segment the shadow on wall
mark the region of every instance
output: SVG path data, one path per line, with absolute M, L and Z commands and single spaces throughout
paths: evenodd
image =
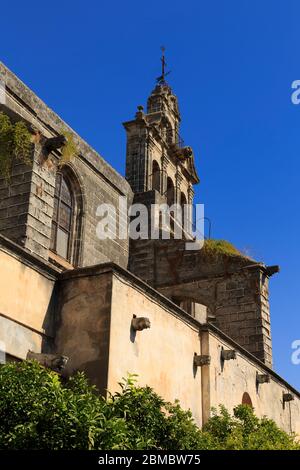
M 58 331 L 59 326 L 59 322 L 57 313 L 58 311 L 59 291 L 59 287 L 57 282 L 56 282 L 53 289 L 45 317 L 42 326 L 46 336 L 43 336 L 41 347 L 41 353 L 55 353 L 55 332 Z

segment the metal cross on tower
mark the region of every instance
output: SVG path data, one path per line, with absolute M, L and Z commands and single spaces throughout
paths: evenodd
M 169 74 L 170 72 L 171 71 L 167 72 L 164 70 L 166 70 L 166 66 L 165 53 L 165 47 L 163 46 L 161 46 L 162 55 L 161 59 L 162 67 L 162 72 L 161 76 L 160 76 L 156 79 L 159 84 L 165 84 L 165 76 Z

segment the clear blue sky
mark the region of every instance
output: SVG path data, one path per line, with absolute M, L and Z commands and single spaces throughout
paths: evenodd
M 272 330 L 275 369 L 296 387 L 300 388 L 300 366 L 291 365 L 291 341 L 300 338 L 299 252 L 300 234 L 299 205 L 300 107 L 291 104 L 291 82 L 300 78 L 300 2 L 296 0 L 282 0 L 150 1 L 56 1 L 15 1 L 1 4 L 1 29 L 0 58 L 10 68 L 120 172 L 124 174 L 125 150 L 125 133 L 120 123 L 133 117 L 138 104 L 144 104 L 160 70 L 160 45 L 165 44 L 168 64 L 172 72 L 168 79 L 178 97 L 183 120 L 181 132 L 187 144 L 194 148 L 201 183 L 196 190 L 196 201 L 205 203 L 206 213 L 212 220 L 213 238 L 226 238 L 264 263 L 281 265 L 281 273 L 270 280 Z

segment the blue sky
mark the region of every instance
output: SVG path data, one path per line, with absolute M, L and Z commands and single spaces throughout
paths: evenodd
M 270 280 L 272 330 L 275 370 L 300 389 L 300 367 L 291 363 L 291 342 L 300 338 L 299 310 L 300 229 L 299 208 L 300 105 L 291 104 L 291 83 L 300 77 L 300 61 L 298 49 L 300 38 L 300 2 L 296 0 L 253 0 L 179 1 L 173 0 L 144 2 L 132 0 L 104 2 L 94 0 L 78 1 L 14 1 L 1 4 L 1 32 L 0 59 L 13 71 L 120 172 L 124 175 L 125 151 L 125 134 L 121 123 L 132 118 L 138 104 L 144 104 L 160 71 L 160 45 L 165 44 L 168 65 L 171 70 L 169 82 L 178 97 L 183 120 L 181 132 L 186 143 L 194 148 L 201 183 L 196 190 L 196 201 L 204 203 L 207 216 L 212 220 L 212 234 L 214 238 L 225 238 L 267 264 L 280 264 L 281 272 Z

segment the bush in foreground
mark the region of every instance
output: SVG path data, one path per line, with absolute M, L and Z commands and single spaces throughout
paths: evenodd
M 248 406 L 237 406 L 232 417 L 222 406 L 219 413 L 215 412 L 202 431 L 197 427 L 189 411 L 183 411 L 178 403 L 171 404 L 166 402 L 150 388 L 136 386 L 134 377 L 130 376 L 127 380 L 120 384 L 120 392 L 110 395 L 106 399 L 98 395 L 96 389 L 90 386 L 82 373 L 77 374 L 63 384 L 58 375 L 42 367 L 34 361 L 15 363 L 8 363 L 0 367 L 0 449 L 95 449 L 99 450 L 120 449 L 156 449 L 173 450 L 198 449 L 299 449 L 293 437 L 280 430 L 273 421 L 266 418 L 258 419 Z

